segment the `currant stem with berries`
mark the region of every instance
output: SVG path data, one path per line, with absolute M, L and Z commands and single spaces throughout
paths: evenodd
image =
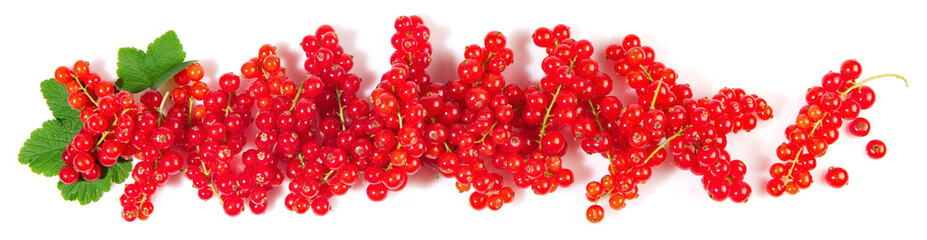
M 848 120 L 853 119 L 850 125 L 849 133 L 859 136 L 864 136 L 868 133 L 869 125 L 867 120 L 858 117 L 861 111 L 870 108 L 875 100 L 875 95 L 872 89 L 864 85 L 873 80 L 888 77 L 893 77 L 903 80 L 907 86 L 908 82 L 903 76 L 896 74 L 882 74 L 867 78 L 857 82 L 861 74 L 861 65 L 854 59 L 843 61 L 839 72 L 830 72 L 824 75 L 821 81 L 821 85 L 810 88 L 805 96 L 807 104 L 799 112 L 794 124 L 787 127 L 785 133 L 788 141 L 781 144 L 777 149 L 776 154 L 779 159 L 786 162 L 787 167 L 781 163 L 774 163 L 769 169 L 769 173 L 772 178 L 766 184 L 766 193 L 778 197 L 784 193 L 795 194 L 811 185 L 813 178 L 810 173 L 817 165 L 817 159 L 825 155 L 828 145 L 833 144 L 838 138 L 837 131 L 843 124 L 844 119 Z M 846 171 L 839 167 L 840 173 L 832 172 L 835 168 L 831 167 L 825 177 L 827 183 L 834 187 L 842 187 L 846 182 Z

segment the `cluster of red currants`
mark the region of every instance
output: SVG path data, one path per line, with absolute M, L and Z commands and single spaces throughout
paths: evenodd
M 183 159 L 180 154 L 168 149 L 174 144 L 173 140 L 182 126 L 176 119 L 166 119 L 160 113 L 162 102 L 161 95 L 156 92 L 148 92 L 140 98 L 141 104 L 137 104 L 133 95 L 125 91 L 118 92 L 110 82 L 102 81 L 99 75 L 89 71 L 88 62 L 80 60 L 75 63 L 73 69 L 62 66 L 55 70 L 55 81 L 66 86 L 66 90 L 69 94 L 68 102 L 71 107 L 81 111 L 80 118 L 84 126 L 61 155 L 65 165 L 59 172 L 59 177 L 64 184 L 76 184 L 80 176 L 85 181 L 95 181 L 121 158 L 137 158 L 142 160 L 137 164 L 131 174 L 137 183 L 126 185 L 125 194 L 120 198 L 123 208 L 123 217 L 130 222 L 137 218 L 146 219 L 153 209 L 150 196 L 167 180 L 169 175 L 175 174 L 182 169 Z
M 306 125 L 319 132 L 317 136 L 297 132 L 298 137 L 296 158 L 287 160 L 286 175 L 291 179 L 285 204 L 288 209 L 298 213 L 305 213 L 310 207 L 316 215 L 324 215 L 332 208 L 329 200 L 332 196 L 345 194 L 362 176 L 369 184 L 366 189 L 367 197 L 373 201 L 383 201 L 389 191 L 401 191 L 406 185 L 410 175 L 416 173 L 422 166 L 421 156 L 425 153 L 424 140 L 421 135 L 426 112 L 420 101 L 420 89 L 431 84 L 430 76 L 424 71 L 431 63 L 430 31 L 418 16 L 400 16 L 395 23 L 396 32 L 391 39 L 395 50 L 390 59 L 391 69 L 385 73 L 371 96 L 374 106 L 366 100 L 356 96 L 362 80 L 350 71 L 353 67 L 353 57 L 343 51 L 336 33 L 329 24 L 320 26 L 313 35 L 307 35 L 301 42 L 302 48 L 308 58 L 303 65 L 309 77 L 303 83 L 298 94 L 301 99 L 293 103 L 298 112 L 305 112 Z
M 353 135 L 339 135 L 346 125 L 342 123 L 346 114 L 350 119 L 369 112 L 369 104 L 365 101 L 353 103 L 357 111 L 353 111 L 348 114 L 343 112 L 347 97 L 353 97 L 358 90 L 361 81 L 359 77 L 350 72 L 353 67 L 353 57 L 343 51 L 336 33 L 328 24 L 318 27 L 314 35 L 308 35 L 303 38 L 301 45 L 308 59 L 304 62 L 304 68 L 308 75 L 306 80 L 302 82 L 298 93 L 299 99 L 293 103 L 303 127 L 297 130 L 293 144 L 299 150 L 292 159 L 288 159 L 285 175 L 290 179 L 289 186 L 290 193 L 285 197 L 285 205 L 287 209 L 301 214 L 311 210 L 318 215 L 325 215 L 331 208 L 330 198 L 336 195 L 343 195 L 359 178 L 359 167 L 353 160 L 351 148 L 356 143 Z M 321 144 L 316 139 L 322 138 Z M 369 140 L 365 146 L 370 147 Z
M 537 86 L 522 87 L 505 81 L 504 72 L 515 58 L 502 32 L 490 31 L 483 39 L 483 44 L 468 45 L 457 68 L 457 78 L 445 83 L 433 82 L 426 70 L 431 64 L 430 30 L 419 16 L 401 16 L 395 20 L 389 70 L 384 73 L 367 100 L 357 95 L 363 80 L 353 73 L 354 57 L 344 52 L 334 28 L 324 24 L 302 39 L 301 47 L 307 57 L 303 66 L 308 76 L 299 83 L 289 78 L 274 45 L 261 45 L 257 56 L 242 64 L 240 74 L 224 73 L 218 80 L 219 89 L 209 89 L 203 67 L 195 62 L 172 77 L 175 85 L 166 96 L 152 89 L 142 93 L 137 103 L 132 93 L 120 91 L 91 71 L 84 60 L 55 70 L 55 80 L 67 87 L 69 105 L 79 112 L 84 126 L 62 153 L 61 181 L 67 184 L 98 179 L 122 157 L 139 159 L 130 173 L 135 182 L 127 185 L 120 199 L 125 221 L 146 220 L 153 210 L 152 195 L 172 175 L 182 171 L 205 201 L 217 196 L 227 216 L 237 216 L 247 208 L 254 214 L 265 213 L 274 188 L 289 179 L 285 205 L 289 211 L 326 215 L 332 208 L 331 198 L 345 194 L 362 178 L 367 182 L 366 195 L 372 201 L 383 201 L 390 192 L 401 191 L 423 166 L 435 167 L 441 176 L 453 178 L 458 192 L 469 192 L 469 205 L 476 210 L 498 210 L 515 198 L 514 188 L 530 189 L 540 196 L 574 184 L 574 172 L 565 167 L 563 156 L 568 152 L 566 131 L 586 154 L 603 156 L 608 162 L 608 173 L 586 184 L 585 195 L 592 204 L 586 211 L 586 219 L 595 224 L 605 216 L 599 201 L 607 198 L 609 208 L 619 210 L 638 195 L 638 186 L 650 179 L 653 169 L 669 162 L 700 177 L 703 188 L 714 201 L 747 202 L 753 188 L 743 181 L 747 166 L 727 153 L 727 134 L 752 131 L 760 120 L 769 120 L 774 114 L 764 99 L 738 88 L 723 88 L 710 97 L 694 98 L 690 85 L 677 82 L 677 72 L 656 60 L 654 50 L 632 34 L 605 48 L 606 59 L 613 61 L 614 71 L 636 95 L 636 102 L 626 105 L 613 93 L 614 79 L 599 68 L 591 42 L 575 39 L 566 25 L 537 28 L 531 36 L 534 44 L 547 50 L 540 67 L 544 74 Z M 839 71 L 825 74 L 821 85 L 810 88 L 796 122 L 785 130 L 787 141 L 776 150 L 781 163 L 772 164 L 766 190 L 770 195 L 794 194 L 812 184 L 811 170 L 838 136 L 838 128 L 850 118 L 849 133 L 860 137 L 869 133 L 869 121 L 858 116 L 861 110 L 870 108 L 876 98 L 872 89 L 861 84 L 886 74 L 856 82 L 862 69 L 856 60 L 846 60 Z M 847 171 L 832 166 L 824 176 L 831 187 L 846 185 Z M 885 144 L 875 139 L 866 148 L 871 158 L 884 157 Z M 254 131 L 253 147 L 245 147 Z
M 395 32 L 390 39 L 394 50 L 389 59 L 391 68 L 383 74 L 370 96 L 374 109 L 368 110 L 367 101 L 357 100 L 355 88 L 348 96 L 352 103 L 348 110 L 354 115 L 359 115 L 350 132 L 359 136 L 369 136 L 373 148 L 353 149 L 357 152 L 370 155 L 369 159 L 363 156 L 355 156 L 357 162 L 364 171 L 364 178 L 369 184 L 366 189 L 367 197 L 373 201 L 383 201 L 390 191 L 396 192 L 404 189 L 409 180 L 409 176 L 419 171 L 423 165 L 422 157 L 426 152 L 426 142 L 423 135 L 426 117 L 434 117 L 435 112 L 429 115 L 420 99 L 429 93 L 423 89 L 434 84 L 425 69 L 430 66 L 433 49 L 430 42 L 430 30 L 419 16 L 399 16 L 394 23 Z M 363 108 L 359 108 L 359 103 L 363 103 Z M 370 145 L 365 141 L 364 146 Z
M 873 106 L 876 97 L 873 89 L 863 84 L 869 81 L 886 76 L 905 78 L 892 74 L 886 74 L 873 77 L 857 82 L 862 70 L 860 63 L 853 59 L 842 62 L 839 72 L 829 72 L 823 76 L 820 85 L 809 88 L 805 96 L 806 105 L 801 108 L 795 122 L 785 129 L 786 141 L 779 145 L 776 152 L 778 159 L 782 161 L 772 164 L 768 170 L 772 179 L 767 182 L 766 192 L 773 196 L 780 196 L 784 193 L 795 194 L 801 189 L 807 189 L 813 182 L 811 171 L 818 165 L 817 160 L 825 155 L 827 148 L 839 138 L 838 130 L 846 120 L 851 121 L 846 132 L 859 137 L 868 135 L 870 126 L 869 121 L 859 116 L 860 112 Z M 830 167 L 824 175 L 827 184 L 836 188 L 846 185 L 849 177 L 845 169 L 838 167 Z M 874 159 L 882 158 L 885 154 L 885 144 L 879 140 L 872 140 L 866 146 L 867 154 Z
M 134 157 L 140 160 L 133 168 L 131 175 L 135 182 L 126 185 L 124 192 L 120 199 L 123 208 L 122 215 L 125 220 L 130 221 L 137 219 L 146 220 L 153 210 L 152 196 L 160 186 L 164 184 L 170 176 L 181 171 L 184 164 L 184 157 L 179 153 L 171 149 L 174 144 L 183 143 L 179 139 L 185 126 L 182 119 L 175 115 L 171 116 L 161 115 L 164 97 L 156 91 L 150 90 L 143 93 L 140 100 L 145 110 L 136 118 L 120 118 L 124 126 L 136 125 L 135 129 L 132 133 L 134 138 L 128 143 L 131 149 L 138 149 Z
M 74 137 L 62 153 L 61 159 L 66 164 L 59 171 L 59 179 L 66 184 L 74 184 L 81 180 L 93 182 L 100 178 L 106 168 L 115 165 L 121 156 L 131 156 L 135 151 L 125 147 L 133 137 L 134 121 L 141 109 L 135 102 L 134 96 L 127 92 L 120 92 L 114 95 L 114 86 L 109 82 L 101 80 L 98 74 L 90 71 L 88 62 L 79 59 L 71 68 L 62 65 L 55 70 L 55 79 L 57 83 L 64 85 L 69 96 L 67 101 L 70 107 L 80 111 L 79 117 L 83 125 L 80 131 Z
M 606 50 L 606 58 L 614 62 L 615 71 L 638 96 L 638 101 L 622 108 L 619 99 L 609 96 L 590 101 L 591 114 L 580 118 L 572 128 L 577 139 L 586 138 L 591 143 L 584 150 L 590 154 L 598 153 L 609 160 L 609 172 L 598 181 L 591 181 L 586 186 L 586 198 L 594 204 L 587 209 L 586 215 L 589 222 L 598 222 L 604 217 L 604 208 L 598 205 L 598 200 L 607 199 L 610 209 L 619 210 L 626 206 L 626 201 L 637 197 L 638 185 L 646 182 L 651 176 L 653 168 L 662 164 L 672 156 L 676 166 L 702 177 L 702 184 L 709 197 L 717 201 L 728 199 L 734 202 L 745 202 L 752 192 L 751 188 L 743 179 L 747 166 L 740 160 L 732 159 L 725 149 L 727 145 L 726 134 L 755 129 L 758 119 L 765 120 L 772 117 L 772 110 L 762 98 L 738 88 L 723 88 L 710 98 L 694 99 L 689 85 L 677 82 L 678 75 L 673 69 L 656 60 L 652 47 L 642 45 L 639 38 L 634 34 L 625 36 L 621 43 L 609 45 Z
M 197 133 L 187 135 L 198 140 L 199 147 L 193 149 L 188 164 L 186 175 L 194 184 L 201 199 L 206 200 L 217 194 L 226 214 L 233 216 L 240 214 L 246 206 L 255 214 L 263 214 L 266 210 L 270 191 L 285 180 L 284 173 L 278 167 L 279 163 L 294 159 L 298 151 L 297 144 L 300 137 L 306 134 L 312 135 L 304 115 L 312 116 L 311 110 L 303 106 L 296 108 L 293 103 L 299 99 L 299 88 L 287 76 L 273 45 L 265 44 L 258 50 L 258 55 L 242 64 L 240 76 L 232 73 L 225 73 L 219 79 L 220 90 L 207 92 L 201 103 L 192 108 L 193 119 L 197 120 L 191 129 Z M 258 131 L 254 138 L 254 148 L 243 149 L 247 139 L 244 132 L 253 122 Z M 240 154 L 242 168 L 233 164 L 234 156 Z M 242 81 L 251 81 L 246 90 L 240 90 Z M 255 105 L 259 112 L 254 117 L 252 109 Z M 201 100 L 195 96 L 192 100 Z
M 463 60 L 457 67 L 458 78 L 449 82 L 445 85 L 434 85 L 430 94 L 422 99 L 428 112 L 434 112 L 434 116 L 425 129 L 425 139 L 432 150 L 425 156 L 429 163 L 435 163 L 442 176 L 454 178 L 456 187 L 461 193 L 474 190 L 470 195 L 469 202 L 472 208 L 479 210 L 486 208 L 497 210 L 514 199 L 514 192 L 511 186 L 505 186 L 502 174 L 491 171 L 484 159 L 488 157 L 492 159 L 492 166 L 498 169 L 504 169 L 517 176 L 529 176 L 524 171 L 528 168 L 533 171 L 530 175 L 536 177 L 543 173 L 536 164 L 529 167 L 524 166 L 525 159 L 519 155 L 526 143 L 522 136 L 512 130 L 522 122 L 516 116 L 515 108 L 524 104 L 522 91 L 517 85 L 507 84 L 502 74 L 506 67 L 513 62 L 513 51 L 506 46 L 506 37 L 498 31 L 491 31 L 484 37 L 484 46 L 473 44 L 466 47 Z M 527 181 L 519 181 L 522 187 L 528 185 Z
M 250 122 L 250 111 L 244 111 L 245 105 L 250 109 L 249 100 L 239 99 L 238 104 L 243 105 L 234 112 L 228 105 L 229 97 L 219 92 L 211 92 L 205 82 L 201 81 L 204 77 L 204 68 L 196 62 L 172 77 L 177 86 L 166 96 L 154 90 L 147 90 L 141 94 L 141 101 L 148 111 L 138 119 L 139 126 L 152 126 L 153 130 L 143 127 L 136 134 L 140 136 L 150 136 L 150 142 L 138 141 L 133 143 L 140 151 L 135 157 L 140 160 L 133 168 L 132 175 L 135 182 L 127 185 L 120 199 L 124 208 L 122 215 L 125 220 L 132 221 L 136 218 L 145 220 L 153 209 L 151 201 L 157 187 L 167 181 L 168 177 L 185 169 L 185 175 L 194 177 L 198 172 L 192 167 L 207 163 L 201 159 L 222 159 L 229 161 L 232 155 L 240 151 L 246 140 L 241 132 Z M 194 186 L 204 186 L 203 179 L 194 179 Z M 174 103 L 165 113 L 163 109 L 167 104 L 169 98 Z M 223 168 L 228 169 L 228 165 L 213 164 L 215 169 Z M 216 113 L 226 109 L 233 117 Z M 202 105 L 194 106 L 194 101 L 203 101 Z M 180 152 L 191 152 L 186 158 Z M 201 155 L 202 152 L 210 152 L 214 155 Z M 226 144 L 219 146 L 219 142 Z

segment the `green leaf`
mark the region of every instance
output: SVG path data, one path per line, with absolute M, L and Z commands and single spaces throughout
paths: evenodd
M 82 206 L 99 200 L 105 192 L 109 191 L 113 183 L 121 183 L 125 181 L 129 174 L 132 168 L 132 162 L 121 158 L 116 164 L 108 168 L 104 168 L 101 177 L 95 181 L 91 182 L 81 180 L 74 184 L 70 185 L 65 184 L 59 181 L 58 188 L 61 192 L 62 197 L 66 200 L 71 201 L 78 201 Z
M 20 163 L 28 165 L 34 173 L 40 174 L 48 177 L 57 176 L 60 169 L 65 165 L 61 159 L 62 153 L 68 144 L 78 132 L 81 129 L 82 125 L 78 119 L 70 119 L 66 118 L 61 120 L 49 120 L 43 123 L 41 128 L 36 129 L 30 134 L 30 138 L 26 140 L 19 152 L 18 159 Z
M 157 73 L 162 73 L 175 65 L 184 61 L 186 55 L 180 42 L 175 32 L 172 29 L 161 36 L 148 45 L 146 52 L 148 65 L 151 66 L 153 71 Z
M 114 166 L 110 167 L 110 171 L 114 174 L 112 181 L 113 183 L 120 184 L 124 182 L 129 176 L 131 172 L 133 167 L 131 158 L 128 159 L 120 157 L 116 164 Z
M 118 53 L 117 70 L 118 79 L 115 84 L 122 89 L 133 93 L 137 93 L 149 88 L 154 89 L 158 88 L 179 71 L 193 63 L 193 61 L 183 62 L 185 57 L 185 53 L 174 31 L 168 31 L 148 45 L 147 50 L 143 51 L 132 47 L 121 48 Z
M 52 78 L 41 82 L 40 87 L 42 93 L 50 110 L 52 111 L 53 116 L 57 119 L 79 119 L 79 111 L 71 108 L 67 101 L 69 95 L 66 90 L 64 85 L 59 84 Z
M 135 93 L 139 92 L 149 87 L 150 83 L 146 80 L 149 79 L 147 66 L 145 62 L 146 55 L 143 51 L 135 48 L 127 47 L 125 48 L 120 48 L 118 52 L 117 67 L 117 75 L 119 78 L 115 84 L 123 90 Z

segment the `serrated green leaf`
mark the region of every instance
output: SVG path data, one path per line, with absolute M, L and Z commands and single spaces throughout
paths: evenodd
M 126 159 L 121 157 L 115 166 L 114 164 L 110 169 L 114 175 L 113 176 L 113 183 L 120 184 L 124 182 L 128 177 L 132 170 L 133 165 L 131 164 L 132 159 Z
M 146 61 L 146 54 L 141 50 L 129 47 L 120 48 L 118 52 L 117 69 L 117 75 L 119 79 L 116 83 L 117 86 L 126 91 L 136 93 L 148 88 L 152 84 L 147 80 L 150 79 L 149 72 Z
M 158 76 L 152 86 L 160 86 L 167 82 L 168 80 L 173 78 L 174 75 L 185 69 L 192 64 L 198 62 L 195 60 L 189 60 L 191 61 L 181 62 L 166 70 L 159 76 Z
M 100 178 L 92 182 L 81 180 L 74 184 L 70 185 L 65 184 L 59 181 L 58 188 L 61 192 L 62 197 L 66 200 L 71 201 L 78 201 L 82 206 L 99 200 L 105 192 L 109 191 L 113 183 L 122 183 L 128 177 L 133 164 L 129 161 L 121 159 L 114 165 L 108 168 L 104 168 L 103 172 Z
M 52 111 L 53 116 L 57 119 L 75 119 L 79 118 L 79 111 L 71 108 L 67 101 L 69 95 L 63 85 L 59 84 L 52 78 L 41 82 L 40 87 L 42 93 L 50 110 Z
M 154 73 L 161 73 L 182 62 L 185 58 L 185 53 L 181 44 L 176 34 L 173 30 L 170 30 L 149 44 L 146 51 L 148 64 Z M 156 74 L 152 76 L 157 76 L 161 74 Z
M 118 79 L 115 84 L 122 89 L 133 93 L 137 93 L 149 88 L 154 89 L 158 88 L 183 68 L 177 68 L 183 64 L 190 65 L 183 61 L 185 57 L 185 53 L 181 44 L 174 31 L 168 31 L 148 45 L 147 50 L 145 51 L 130 47 L 120 49 L 118 53 L 117 72 Z
M 28 165 L 34 173 L 40 174 L 48 177 L 57 176 L 60 169 L 64 164 L 61 159 L 61 155 L 68 144 L 82 127 L 78 119 L 63 119 L 61 120 L 49 120 L 43 123 L 41 128 L 36 129 L 30 134 L 30 138 L 26 140 L 18 155 L 18 159 L 20 163 Z

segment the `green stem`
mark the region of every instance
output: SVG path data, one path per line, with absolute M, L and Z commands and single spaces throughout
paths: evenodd
M 610 197 L 612 192 L 615 188 L 611 188 L 613 189 L 609 189 L 605 194 L 598 197 L 597 197 L 595 202 L 593 203 L 597 205 L 599 200 L 600 200 L 606 197 Z
M 329 178 L 332 176 L 335 171 L 336 170 L 331 170 L 325 174 L 324 175 L 323 182 L 328 183 Z
M 194 104 L 192 99 L 188 99 L 189 106 L 188 109 L 188 123 L 191 127 L 193 124 L 194 115 L 193 112 Z
M 599 112 L 597 112 L 595 107 L 591 100 L 587 100 L 588 103 L 593 114 L 595 118 L 595 121 L 601 132 L 605 130 L 600 121 L 599 120 Z
M 609 172 L 617 171 L 616 170 L 615 168 L 614 170 L 614 166 L 613 161 L 616 159 L 612 156 L 611 156 L 610 152 L 606 152 L 606 157 L 608 158 L 609 166 Z
M 161 123 L 164 117 L 163 109 L 166 104 L 167 100 L 173 95 L 169 94 L 168 94 L 163 97 L 161 102 L 158 108 L 158 123 Z
M 344 107 L 341 101 L 341 97 L 342 91 L 340 90 L 336 90 L 336 95 L 338 106 L 339 111 L 338 112 L 338 117 L 339 115 L 341 121 L 340 122 L 342 127 L 342 131 L 346 130 L 346 125 L 344 116 L 343 111 Z
M 203 172 L 206 176 L 206 180 L 209 185 L 209 186 L 214 193 L 214 196 L 216 196 L 220 203 L 220 205 L 223 204 L 223 201 L 220 194 L 215 186 L 214 182 L 211 179 L 209 171 L 205 164 L 205 162 L 201 161 L 201 166 L 203 170 Z
M 105 139 L 105 137 L 109 134 L 113 132 L 111 131 L 106 131 L 104 132 L 103 132 L 99 138 L 99 139 L 95 146 L 99 146 Z
M 496 53 L 490 52 L 491 53 L 487 54 L 487 57 L 481 61 L 482 69 L 486 69 L 486 65 L 491 57 L 496 55 L 494 54 Z M 476 86 L 475 84 L 474 86 Z
M 858 82 L 851 87 L 849 88 L 845 91 L 840 93 L 840 95 L 841 99 L 845 98 L 848 93 L 853 90 L 859 87 L 868 82 L 879 78 L 888 77 L 893 77 L 898 78 L 904 81 L 907 88 L 909 86 L 908 81 L 902 76 L 897 74 L 893 74 L 889 73 L 890 74 L 882 74 L 867 78 L 859 82 Z
M 227 104 L 224 110 L 225 114 L 225 117 L 229 116 L 229 114 L 234 110 L 230 107 L 232 106 L 232 101 L 227 101 L 226 100 Z M 228 99 L 231 99 L 232 93 L 228 93 Z
M 644 161 L 644 163 L 646 163 L 659 151 L 667 146 L 670 141 L 677 137 L 682 135 L 684 131 L 690 127 L 692 125 L 688 125 L 680 129 L 670 137 L 668 138 L 664 141 L 658 147 L 652 151 Z
M 542 122 L 542 126 L 539 132 L 539 141 L 545 134 L 546 128 L 548 124 L 547 123 L 549 116 L 550 118 L 550 113 L 553 107 L 556 102 L 559 93 L 563 86 L 561 85 L 559 86 L 558 86 L 556 91 L 553 96 L 549 105 L 546 109 L 546 113 L 545 114 Z M 539 144 L 539 149 L 541 148 L 542 144 Z
M 791 179 L 791 175 L 794 169 L 795 165 L 797 165 L 798 159 L 802 154 L 804 152 L 808 149 L 803 145 L 796 154 L 796 155 L 793 160 L 789 161 L 791 163 L 788 171 L 786 175 L 785 174 L 786 178 Z M 818 120 L 812 127 L 812 129 L 808 135 L 809 140 L 813 135 L 816 130 L 821 124 L 824 118 L 828 116 L 828 112 L 824 112 L 821 119 Z
M 95 100 L 93 98 L 89 93 L 87 90 L 86 86 L 77 79 L 79 78 L 75 75 L 72 75 L 73 79 L 77 82 L 80 87 L 82 93 L 86 95 L 88 99 L 89 100 L 95 105 L 93 106 L 98 106 L 98 102 Z
M 654 109 L 655 108 L 655 104 L 660 90 L 663 84 L 658 84 L 651 102 L 650 109 Z M 639 65 L 639 66 L 645 74 L 646 77 L 652 82 L 653 82 L 653 78 L 652 77 L 649 73 L 644 67 L 643 65 Z M 661 82 L 662 83 L 662 79 L 658 82 Z
M 483 142 L 488 135 L 493 131 L 495 126 L 496 126 L 498 122 L 494 122 L 491 127 L 489 131 L 484 133 L 483 132 L 481 139 L 475 142 L 477 144 Z
M 298 102 L 300 96 L 303 91 L 302 85 L 306 82 L 304 79 L 304 81 L 300 83 L 298 87 L 297 92 L 292 102 L 291 106 L 289 110 L 290 111 L 292 112 L 295 108 Z M 340 105 L 340 101 L 339 99 L 339 103 Z M 339 95 L 340 97 L 340 94 Z

